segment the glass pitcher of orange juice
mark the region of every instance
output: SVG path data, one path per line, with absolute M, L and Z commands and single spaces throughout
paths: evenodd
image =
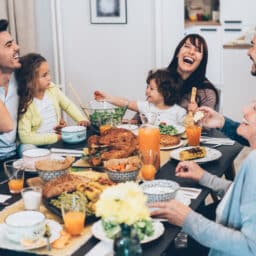
M 156 117 L 157 117 L 156 113 L 141 113 L 140 116 L 143 124 L 140 126 L 138 135 L 139 141 L 139 150 L 141 153 L 145 151 L 152 150 L 156 152 L 157 156 L 157 160 L 155 164 L 157 171 L 160 167 L 160 132 L 158 126 L 155 126 Z

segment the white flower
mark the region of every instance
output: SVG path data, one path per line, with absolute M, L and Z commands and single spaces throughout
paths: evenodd
M 100 216 L 104 219 L 110 219 L 114 220 L 119 223 L 124 223 L 130 225 L 135 223 L 140 220 L 150 219 L 150 215 L 148 207 L 146 205 L 147 198 L 143 193 L 139 185 L 134 182 L 128 182 L 124 183 L 121 183 L 115 186 L 110 187 L 103 191 L 96 205 L 96 215 Z

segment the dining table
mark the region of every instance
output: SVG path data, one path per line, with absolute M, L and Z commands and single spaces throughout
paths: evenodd
M 165 179 L 177 182 L 182 187 L 200 188 L 201 191 L 197 198 L 191 200 L 190 207 L 196 211 L 204 202 L 210 191 L 208 188 L 202 187 L 194 181 L 189 179 L 183 179 L 175 176 L 175 169 L 179 161 L 170 157 L 171 150 L 166 150 L 161 153 L 161 157 L 164 156 L 163 162 L 161 160 L 161 166 L 156 175 L 155 179 Z M 232 168 L 234 160 L 241 150 L 244 147 L 235 141 L 233 145 L 218 145 L 217 150 L 221 152 L 221 157 L 212 161 L 207 161 L 200 164 L 205 170 L 220 177 Z M 163 222 L 164 227 L 165 229 L 163 235 L 157 239 L 148 243 L 142 244 L 143 255 L 147 256 L 164 255 L 174 240 L 177 235 L 182 229 L 167 222 Z M 81 256 L 85 255 L 100 242 L 100 241 L 93 236 L 89 236 L 91 237 L 83 244 L 76 251 L 72 253 L 72 256 Z M 76 149 L 81 151 L 86 145 L 86 141 L 76 144 L 68 144 L 61 141 L 53 145 L 49 145 L 48 148 Z M 0 255 L 20 255 L 18 256 L 27 255 L 36 255 L 36 251 L 31 251 L 27 252 L 4 249 L 4 246 L 0 244 Z M 7 205 L 0 203 L 0 217 L 2 211 L 17 201 L 21 199 L 21 195 L 11 195 L 11 198 L 6 201 Z M 207 132 L 209 137 L 218 137 L 225 138 L 225 136 L 218 130 L 213 129 Z M 0 194 L 6 194 L 10 195 L 7 183 L 5 183 L 0 185 Z M 24 174 L 26 179 L 37 176 L 36 172 L 32 173 L 28 172 Z M 87 138 L 94 132 L 89 130 Z M 214 145 L 207 145 L 207 147 L 211 147 Z M 0 170 L 1 173 L 5 170 Z

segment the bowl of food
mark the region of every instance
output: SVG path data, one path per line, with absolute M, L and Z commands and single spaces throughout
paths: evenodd
M 64 142 L 72 144 L 81 142 L 85 140 L 86 138 L 87 132 L 87 128 L 83 126 L 79 126 L 74 125 L 76 126 L 68 126 L 61 129 L 61 133 L 62 139 Z
M 119 183 L 119 182 L 134 181 L 136 180 L 139 173 L 139 171 L 141 167 L 141 162 L 138 156 L 133 156 L 131 157 L 119 159 L 111 159 L 107 161 L 104 161 L 104 165 L 105 171 L 111 181 Z
M 147 181 L 140 185 L 144 193 L 147 197 L 147 201 L 148 203 L 152 203 L 162 201 L 168 201 L 175 198 L 176 194 L 180 187 L 178 183 L 174 182 L 175 181 L 168 180 L 158 179 L 160 180 Z
M 72 157 L 68 157 L 64 158 L 56 158 L 45 160 L 40 160 L 35 162 L 35 167 L 41 179 L 46 182 L 52 179 L 62 175 L 68 173 L 69 169 L 69 168 L 74 160 L 74 158 Z
M 25 210 L 27 211 L 21 211 L 13 213 L 9 215 L 5 218 L 5 233 L 8 239 L 14 242 L 18 243 L 22 242 L 23 239 L 35 241 L 41 237 L 43 236 L 45 229 L 45 217 L 41 212 L 35 211 Z
M 39 160 L 45 160 L 50 159 L 51 153 L 50 155 L 50 150 L 42 148 L 34 148 L 36 149 L 31 149 L 24 151 L 22 155 L 23 163 L 24 168 L 28 170 L 35 171 L 35 162 Z
M 90 121 L 93 126 L 98 128 L 102 125 L 110 124 L 110 125 L 114 126 L 120 124 L 125 113 L 127 109 L 127 107 L 117 107 L 105 101 L 90 101 L 88 105 L 87 105 L 81 108 L 89 111 L 90 115 Z

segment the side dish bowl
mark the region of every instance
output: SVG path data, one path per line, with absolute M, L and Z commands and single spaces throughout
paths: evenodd
M 90 101 L 89 104 L 81 108 L 88 110 L 90 114 L 90 120 L 91 124 L 95 127 L 98 127 L 102 125 L 109 124 L 113 126 L 120 124 L 125 113 L 127 109 L 127 107 L 117 107 L 105 101 L 99 101 L 101 102 L 95 101 Z
M 5 224 L 6 232 L 5 232 L 8 239 L 15 242 L 20 243 L 22 239 L 35 240 L 36 240 L 43 236 L 45 229 L 45 216 L 40 212 L 36 211 L 32 211 L 26 210 L 28 211 L 22 211 L 16 212 L 7 216 L 5 219 Z
M 87 128 L 83 126 L 69 126 L 62 128 L 61 132 L 62 140 L 67 143 L 73 144 L 81 142 L 85 140 L 86 138 L 87 132 Z
M 138 170 L 128 171 L 122 171 L 122 172 L 114 170 L 109 170 L 105 169 L 105 171 L 107 174 L 109 179 L 113 181 L 113 182 L 117 182 L 117 183 L 121 182 L 134 181 L 136 180 L 139 173 L 139 168 Z
M 179 184 L 173 181 L 169 180 L 164 180 L 158 179 L 160 180 L 147 181 L 140 185 L 144 193 L 147 197 L 148 198 L 147 202 L 150 203 L 162 201 L 167 201 L 175 198 L 176 194 L 180 187 Z
M 49 150 L 47 149 L 42 148 L 39 148 L 35 149 L 30 149 L 23 152 L 22 156 L 24 167 L 29 170 L 34 171 L 35 169 L 35 162 L 39 160 L 45 160 L 50 158 L 51 154 Z

